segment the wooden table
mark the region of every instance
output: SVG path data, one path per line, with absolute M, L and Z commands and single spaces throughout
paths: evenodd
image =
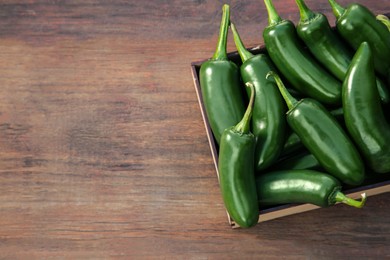
M 390 256 L 390 198 L 389 193 L 370 197 L 365 208 L 358 210 L 342 205 L 317 210 L 262 223 L 248 230 L 232 230 L 228 224 L 195 91 L 190 69 L 191 62 L 209 58 L 213 53 L 219 26 L 222 1 L 134 1 L 63 1 L 3 0 L 0 4 L 0 259 L 101 259 L 112 258 L 135 259 L 282 259 L 378 259 Z M 227 1 L 231 6 L 231 15 L 246 45 L 253 46 L 262 42 L 262 31 L 266 25 L 267 17 L 262 0 Z M 298 11 L 293 0 L 274 2 L 282 17 L 298 22 Z M 386 0 L 359 0 L 376 13 L 390 12 L 390 2 Z M 306 0 L 309 6 L 328 15 L 333 25 L 334 19 L 327 1 Z M 228 50 L 236 51 L 230 34 Z M 351 1 L 339 0 L 343 6 Z

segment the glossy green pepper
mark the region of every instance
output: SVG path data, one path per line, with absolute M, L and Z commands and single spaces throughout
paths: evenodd
M 382 22 L 378 21 L 373 13 L 369 9 L 362 5 L 355 3 L 351 4 L 346 8 L 344 8 L 338 4 L 335 0 L 328 0 L 332 8 L 332 10 L 336 18 L 336 26 L 337 30 L 344 40 L 349 43 L 354 50 L 357 50 L 362 42 L 368 42 L 371 46 L 374 59 L 375 70 L 386 79 L 389 79 L 390 69 L 390 34 L 386 26 Z
M 353 200 L 341 192 L 342 185 L 337 179 L 330 175 L 322 172 L 311 170 L 284 170 L 265 173 L 256 177 L 256 181 L 259 204 L 260 208 L 276 205 L 290 203 L 308 203 L 316 205 L 320 207 L 327 207 L 339 202 L 355 207 L 360 208 L 364 206 L 366 200 L 366 196 L 363 192 L 361 201 Z
M 320 65 L 304 47 L 297 34 L 294 24 L 288 20 L 282 20 L 275 10 L 271 0 L 264 0 L 268 13 L 268 17 L 269 25 L 264 29 L 263 34 L 264 41 L 269 55 L 275 65 L 280 72 L 288 81 L 291 85 L 306 96 L 313 98 L 326 105 L 336 106 L 341 104 L 341 82 L 334 77 Z
M 246 49 L 233 23 L 231 23 L 231 28 L 233 32 L 234 39 L 237 49 L 243 63 L 240 68 L 241 76 L 244 82 L 251 82 L 254 86 L 256 94 L 253 109 L 251 124 L 251 130 L 256 138 L 255 165 L 257 171 L 262 171 L 275 162 L 283 149 L 285 136 L 286 122 L 284 115 L 286 111 L 286 106 L 280 93 L 275 84 L 266 79 L 266 74 L 270 71 L 275 69 L 272 62 L 265 53 L 254 55 Z M 250 90 L 247 95 L 251 95 Z
M 228 213 L 232 220 L 241 227 L 245 228 L 253 226 L 258 222 L 259 212 L 257 201 L 257 197 L 255 179 L 254 163 L 255 141 L 255 137 L 250 131 L 250 123 L 253 103 L 255 95 L 253 84 L 247 83 L 251 89 L 251 97 L 246 111 L 241 121 L 235 126 L 230 127 L 225 130 L 221 138 L 218 163 L 219 179 L 220 187 L 224 203 Z
M 245 102 L 240 80 L 239 68 L 236 64 L 228 59 L 226 50 L 228 30 L 230 21 L 230 10 L 228 5 L 224 5 L 218 42 L 216 50 L 212 58 L 201 65 L 199 74 L 202 97 L 206 112 L 207 118 L 216 141 L 219 145 L 221 135 L 226 128 L 236 124 L 240 121 L 245 111 Z
M 297 31 L 298 35 L 303 41 L 315 58 L 340 81 L 343 81 L 353 57 L 354 52 L 352 50 L 347 44 L 331 27 L 326 16 L 321 13 L 316 13 L 309 9 L 303 0 L 296 0 L 300 13 L 300 20 L 297 26 Z M 377 78 L 377 86 L 383 103 L 387 103 L 390 102 L 390 94 L 388 89 L 384 82 L 381 79 Z
M 368 43 L 363 42 L 355 54 L 343 85 L 342 97 L 344 113 L 345 124 L 353 140 L 354 140 L 362 155 L 366 160 L 371 169 L 379 173 L 383 173 L 390 172 L 390 126 L 384 115 L 380 101 L 378 92 L 375 86 L 374 68 L 372 51 Z
M 273 76 L 286 102 L 289 109 L 287 113 L 287 120 L 288 124 L 291 128 L 299 137 L 304 146 L 314 155 L 321 165 L 326 171 L 346 184 L 353 185 L 358 185 L 363 182 L 365 174 L 365 168 L 359 153 L 347 134 L 336 120 L 324 106 L 314 99 L 306 98 L 298 101 L 289 94 L 278 75 L 271 71 L 268 75 Z

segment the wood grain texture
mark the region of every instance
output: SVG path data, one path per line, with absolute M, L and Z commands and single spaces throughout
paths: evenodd
M 390 195 L 386 194 L 370 197 L 365 209 L 357 210 L 341 205 L 266 222 L 248 230 L 231 230 L 228 225 L 190 71 L 191 62 L 208 58 L 212 55 L 217 37 L 222 3 L 230 3 L 233 19 L 248 47 L 262 42 L 261 33 L 267 22 L 264 5 L 261 1 L 156 1 L 103 1 L 93 0 L 83 1 L 3 0 L 0 4 L 0 259 L 102 259 L 112 258 L 135 259 L 250 259 L 262 257 L 269 259 L 379 259 L 390 256 L 389 242 L 390 224 Z M 298 15 L 294 1 L 273 1 L 283 17 L 297 21 Z M 359 1 L 375 12 L 390 11 L 390 2 L 385 0 Z M 331 16 L 331 10 L 325 1 L 306 0 L 309 6 Z M 235 51 L 233 43 L 230 38 L 228 50 Z M 341 5 L 350 2 L 340 0 Z

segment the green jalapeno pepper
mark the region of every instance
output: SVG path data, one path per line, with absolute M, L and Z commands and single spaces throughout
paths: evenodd
M 255 96 L 253 84 L 247 83 L 251 90 L 251 97 L 246 111 L 241 121 L 235 126 L 230 127 L 225 130 L 221 138 L 218 163 L 219 177 L 220 187 L 224 203 L 228 213 L 235 223 L 244 228 L 253 226 L 258 222 L 259 212 L 257 201 L 254 166 L 255 137 L 250 131 L 250 123 L 253 103 Z
M 317 60 L 320 63 L 334 76 L 341 81 L 343 82 L 354 53 L 350 47 L 343 41 L 331 27 L 326 16 L 321 13 L 316 13 L 309 9 L 303 0 L 296 0 L 300 13 L 300 20 L 297 26 L 297 31 L 298 35 L 303 41 L 313 55 Z M 377 85 L 380 96 L 383 103 L 386 103 L 390 102 L 390 94 L 388 88 L 381 79 L 377 78 Z
M 390 35 L 388 29 L 382 22 L 378 21 L 373 13 L 369 9 L 362 5 L 355 3 L 351 4 L 346 8 L 344 8 L 338 4 L 335 0 L 328 0 L 331 6 L 333 12 L 336 18 L 336 26 L 337 30 L 344 40 L 349 43 L 351 47 L 357 50 L 361 43 L 365 41 L 370 44 L 374 58 L 374 62 L 375 70 L 386 79 L 388 79 L 390 72 Z
M 376 172 L 381 173 L 390 172 L 390 126 L 384 115 L 377 90 L 375 86 L 375 81 L 373 59 L 372 51 L 368 43 L 363 42 L 355 54 L 343 85 L 342 97 L 344 113 L 345 124 L 353 140 L 354 140 L 362 155 L 367 161 L 370 168 Z
M 238 123 L 242 117 L 245 111 L 245 105 L 243 93 L 240 83 L 240 76 L 238 66 L 233 62 L 228 59 L 226 50 L 228 29 L 230 16 L 230 10 L 228 5 L 224 5 L 217 48 L 212 58 L 202 64 L 199 73 L 202 96 L 206 112 L 207 118 L 216 141 L 219 145 L 221 135 L 226 128 Z
M 257 176 L 256 179 L 258 198 L 260 208 L 263 208 L 267 206 L 290 203 L 308 203 L 316 205 L 320 207 L 327 207 L 333 205 L 338 202 L 344 203 L 350 206 L 360 208 L 364 206 L 366 199 L 365 193 L 362 194 L 362 200 L 358 201 L 348 197 L 343 193 L 341 191 L 341 184 L 337 179 L 330 175 L 322 172 L 311 170 L 283 170 L 279 171 L 270 172 Z
M 304 146 L 314 155 L 321 165 L 326 171 L 346 184 L 353 185 L 357 185 L 363 182 L 365 174 L 365 169 L 359 153 L 350 139 L 347 134 L 336 120 L 324 106 L 314 99 L 306 98 L 298 101 L 289 94 L 282 81 L 276 73 L 270 71 L 269 76 L 273 76 L 286 102 L 289 109 L 287 113 L 287 120 L 288 124 L 291 128 L 299 137 Z
M 253 107 L 251 126 L 251 130 L 256 138 L 255 165 L 257 171 L 264 170 L 277 159 L 284 145 L 286 122 L 284 115 L 286 111 L 286 106 L 280 93 L 274 83 L 266 79 L 266 75 L 270 70 L 274 70 L 273 64 L 265 53 L 254 55 L 246 49 L 233 23 L 231 23 L 235 44 L 242 61 L 240 68 L 241 76 L 244 82 L 250 82 L 254 85 L 255 91 L 255 99 Z M 250 90 L 247 95 L 251 95 Z
M 263 30 L 263 38 L 269 55 L 275 65 L 280 72 L 288 81 L 292 86 L 305 95 L 315 99 L 324 104 L 336 106 L 341 104 L 341 82 L 334 77 L 321 66 L 302 45 L 298 37 L 294 24 L 288 20 L 282 20 L 275 10 L 271 0 L 264 0 L 267 9 L 269 25 Z

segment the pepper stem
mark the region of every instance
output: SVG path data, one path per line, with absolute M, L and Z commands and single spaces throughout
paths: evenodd
M 246 134 L 250 132 L 250 125 L 253 107 L 253 106 L 255 95 L 254 85 L 249 82 L 247 82 L 245 87 L 249 87 L 251 89 L 251 93 L 249 103 L 247 107 L 246 111 L 241 121 L 234 127 L 234 131 L 242 134 Z
M 307 21 L 315 17 L 315 13 L 307 7 L 307 6 L 303 0 L 296 0 L 297 5 L 299 9 L 300 15 L 300 19 L 302 22 Z
M 226 60 L 227 58 L 227 39 L 228 31 L 230 20 L 230 9 L 229 5 L 225 4 L 224 4 L 222 8 L 222 20 L 221 20 L 219 36 L 217 45 L 216 50 L 212 58 L 212 60 Z
M 248 51 L 245 47 L 235 26 L 232 22 L 231 24 L 231 27 L 233 34 L 234 41 L 238 52 L 240 56 L 243 63 L 247 60 L 254 56 L 253 54 Z
M 376 17 L 376 19 L 383 23 L 388 29 L 390 32 L 390 20 L 387 16 L 380 14 L 379 13 Z
M 345 10 L 345 8 L 344 8 L 338 4 L 335 0 L 328 0 L 328 1 L 331 6 L 333 12 L 337 20 L 344 12 Z
M 264 0 L 264 4 L 265 3 L 268 15 L 268 20 L 269 26 L 274 25 L 282 21 L 281 17 L 280 17 L 275 8 L 271 0 Z
M 288 109 L 290 109 L 294 107 L 296 103 L 298 103 L 297 99 L 296 99 L 290 94 L 280 78 L 278 74 L 272 71 L 271 71 L 267 73 L 266 77 L 267 79 L 271 76 L 274 78 L 279 89 L 279 90 L 283 97 L 287 105 Z
M 353 198 L 348 197 L 344 194 L 342 192 L 338 191 L 337 193 L 336 191 L 335 198 L 336 202 L 340 202 L 357 208 L 362 208 L 364 205 L 367 199 L 366 195 L 365 193 L 361 194 L 361 199 L 360 201 L 352 199 Z

